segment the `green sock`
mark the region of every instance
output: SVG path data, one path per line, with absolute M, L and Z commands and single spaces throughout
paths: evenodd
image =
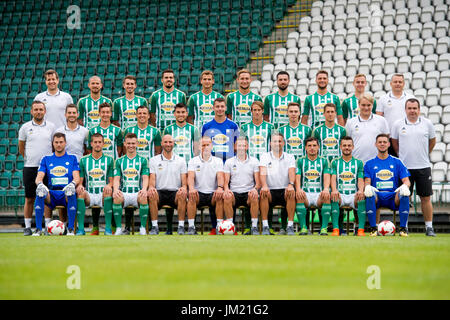
M 84 231 L 84 224 L 86 207 L 85 206 L 85 200 L 82 198 L 78 198 L 77 201 L 77 214 L 78 230 L 80 230 Z
M 306 228 L 306 216 L 307 212 L 306 208 L 303 203 L 297 203 L 296 206 L 296 212 L 298 220 L 300 225 L 300 229 L 302 229 Z
M 287 222 L 288 218 L 287 215 L 287 211 L 284 207 L 282 210 L 281 208 L 281 214 L 280 212 L 281 220 L 281 229 L 286 230 L 287 228 Z
M 139 213 L 140 219 L 141 227 L 146 227 L 148 217 L 149 209 L 149 205 L 147 204 L 143 205 L 140 205 L 139 209 Z
M 321 229 L 327 228 L 328 226 L 329 221 L 330 217 L 331 208 L 331 204 L 323 204 L 321 210 L 322 220 L 322 224 Z
M 166 209 L 166 213 L 167 227 L 167 231 L 172 231 L 173 229 L 172 223 L 173 224 L 174 209 Z
M 337 202 L 332 202 L 331 205 L 331 216 L 333 229 L 339 229 L 339 218 L 340 210 L 339 203 Z
M 122 214 L 122 205 L 120 204 L 113 204 L 113 210 L 114 220 L 117 228 L 121 228 Z
M 113 211 L 112 210 L 113 205 L 113 201 L 112 197 L 106 197 L 104 200 L 104 206 L 105 224 L 105 229 L 109 230 L 113 230 L 111 228 Z
M 273 212 L 273 208 L 271 207 L 269 207 L 268 218 L 268 224 L 270 229 L 272 229 Z
M 251 216 L 250 211 L 249 209 L 245 209 L 244 212 L 244 221 L 245 227 L 246 229 L 250 229 L 252 225 L 251 222 Z
M 364 229 L 365 224 L 366 220 L 366 205 L 364 200 L 362 201 L 358 201 L 357 204 L 358 208 L 357 209 L 358 222 L 359 220 L 358 227 L 360 229 Z
M 99 227 L 99 220 L 101 209 L 99 208 L 92 208 L 92 215 L 93 227 L 98 229 Z

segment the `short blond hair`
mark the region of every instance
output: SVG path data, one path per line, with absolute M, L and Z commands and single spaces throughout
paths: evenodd
M 354 81 L 356 78 L 363 77 L 364 77 L 367 82 L 367 80 L 366 75 L 361 73 L 358 73 L 360 74 L 356 74 L 354 77 Z
M 259 107 L 263 110 L 264 110 L 264 106 L 263 102 L 259 101 L 254 101 L 251 106 L 251 110 L 252 110 L 254 105 L 258 106 Z
M 370 102 L 371 105 L 373 105 L 374 101 L 374 97 L 369 93 L 365 93 L 359 98 L 358 103 L 359 105 L 361 102 L 361 100 L 365 99 Z
M 204 75 L 211 75 L 214 80 L 214 73 L 210 70 L 205 70 L 201 73 L 200 77 L 200 81 L 201 81 Z
M 237 72 L 237 77 L 238 79 L 240 75 L 244 73 L 248 73 L 251 77 L 251 72 L 247 69 L 242 69 Z

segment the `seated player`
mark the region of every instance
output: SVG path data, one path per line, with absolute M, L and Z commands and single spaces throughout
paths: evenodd
M 377 236 L 377 223 L 379 219 L 379 208 L 384 207 L 394 210 L 398 210 L 400 217 L 400 236 L 408 236 L 407 224 L 409 213 L 409 203 L 410 189 L 409 172 L 401 160 L 388 154 L 388 150 L 390 146 L 389 135 L 385 134 L 379 134 L 376 138 L 375 144 L 379 153 L 374 159 L 367 161 L 364 167 L 364 171 L 365 185 L 364 194 L 366 198 L 366 206 L 367 214 L 371 229 L 370 236 Z M 402 181 L 402 185 L 398 187 L 400 179 Z
M 320 233 L 323 236 L 328 235 L 327 230 L 331 210 L 330 197 L 330 174 L 328 162 L 325 158 L 318 156 L 319 148 L 319 143 L 318 139 L 314 137 L 310 137 L 305 140 L 305 144 L 306 156 L 298 159 L 297 164 L 296 187 L 296 202 L 297 200 L 296 210 L 301 230 L 299 235 L 307 235 L 308 231 L 306 225 L 306 215 L 308 207 L 313 206 L 321 209 L 321 215 L 322 223 Z
M 67 207 L 68 215 L 68 230 L 67 235 L 74 235 L 74 225 L 77 209 L 76 191 L 75 187 L 79 182 L 80 178 L 79 173 L 79 168 L 76 156 L 67 154 L 65 150 L 66 142 L 65 134 L 56 132 L 52 139 L 52 145 L 55 152 L 49 156 L 44 156 L 41 160 L 37 176 L 35 181 L 37 186 L 36 191 L 35 209 L 36 221 L 36 230 L 33 236 L 38 236 L 42 235 L 42 220 L 44 212 L 44 206 L 46 205 L 52 210 L 59 205 Z M 48 180 L 48 187 L 42 183 L 45 176 Z
M 104 137 L 99 133 L 94 133 L 91 137 L 91 143 L 92 153 L 81 158 L 80 163 L 80 182 L 77 187 L 77 216 L 78 226 L 76 235 L 85 235 L 84 222 L 86 207 L 104 207 L 105 219 L 105 235 L 112 235 L 112 196 L 113 178 L 114 160 L 110 157 L 103 154 Z M 85 187 L 83 185 L 85 181 Z
M 137 136 L 133 133 L 128 133 L 125 137 L 124 143 L 126 154 L 115 161 L 113 189 L 113 211 L 114 219 L 117 229 L 114 235 L 122 235 L 121 221 L 122 219 L 122 207 L 130 207 L 139 208 L 140 223 L 140 234 L 145 236 L 149 208 L 147 198 L 147 194 L 149 175 L 148 163 L 146 159 L 137 154 Z
M 259 168 L 259 162 L 256 158 L 248 156 L 248 140 L 244 137 L 239 137 L 236 142 L 236 156 L 227 160 L 224 166 L 225 179 L 224 188 L 224 211 L 227 219 L 232 219 L 236 208 L 240 206 L 245 206 L 250 209 L 252 224 L 251 232 L 245 234 L 260 235 L 257 227 L 259 206 L 259 199 L 258 190 L 260 189 Z
M 357 210 L 357 216 L 359 225 L 357 235 L 364 236 L 364 228 L 366 217 L 365 213 L 364 184 L 364 166 L 361 160 L 357 159 L 352 156 L 352 152 L 354 148 L 353 141 L 351 137 L 346 136 L 341 139 L 340 144 L 342 155 L 343 156 L 332 161 L 331 166 L 331 214 L 333 229 L 332 236 L 339 236 L 339 222 L 340 206 L 349 206 Z
M 179 225 L 177 230 L 180 235 L 184 234 L 184 221 L 186 212 L 187 186 L 187 166 L 184 159 L 174 154 L 174 138 L 170 135 L 164 135 L 162 139 L 162 146 L 163 150 L 161 154 L 151 158 L 149 166 L 150 172 L 149 187 L 148 192 L 152 224 L 151 235 L 155 235 L 159 233 L 158 222 L 158 210 L 164 205 L 169 205 L 173 208 L 177 208 Z M 172 235 L 172 219 L 167 218 L 168 225 L 166 234 Z

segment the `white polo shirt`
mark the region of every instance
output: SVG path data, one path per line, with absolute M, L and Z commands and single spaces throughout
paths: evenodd
M 41 125 L 36 124 L 33 119 L 22 125 L 19 131 L 18 141 L 25 141 L 25 152 L 24 167 L 39 167 L 40 163 L 42 157 L 52 154 L 52 138 L 55 128 L 54 124 L 48 121 L 44 121 Z
M 208 161 L 203 160 L 201 154 L 193 158 L 189 161 L 188 166 L 188 171 L 195 173 L 195 189 L 202 193 L 213 193 L 217 188 L 217 172 L 223 172 L 223 162 L 221 158 L 215 157 L 211 155 Z
M 395 122 L 406 117 L 405 108 L 405 101 L 415 96 L 408 94 L 404 92 L 400 98 L 396 98 L 390 90 L 386 95 L 382 96 L 378 101 L 376 111 L 379 112 L 383 112 L 384 116 L 388 123 L 390 130 Z
M 269 189 L 286 189 L 289 184 L 289 176 L 288 172 L 290 168 L 296 168 L 295 159 L 293 155 L 283 152 L 280 158 L 275 157 L 271 151 L 261 155 L 260 162 L 260 167 L 267 167 L 267 177 L 266 179 Z
M 391 131 L 391 137 L 394 139 L 398 139 L 399 147 L 399 157 L 408 169 L 422 169 L 431 167 L 431 163 L 429 159 L 429 140 L 435 138 L 435 129 L 433 123 L 429 120 L 421 116 L 420 116 L 414 124 L 406 118 L 399 120 L 395 123 Z
M 65 111 L 66 105 L 74 103 L 71 95 L 65 92 L 59 90 L 56 94 L 52 95 L 47 91 L 37 94 L 34 100 L 42 101 L 46 106 L 46 110 L 45 119 L 48 120 L 54 124 L 56 128 L 66 125 Z
M 382 116 L 371 114 L 368 120 L 363 119 L 359 116 L 349 119 L 346 124 L 347 135 L 353 138 L 354 145 L 353 156 L 365 163 L 369 160 L 377 156 L 378 152 L 375 143 L 377 135 L 382 133 L 389 134 L 390 130 L 386 119 Z
M 181 176 L 183 174 L 187 174 L 187 167 L 186 163 L 184 159 L 172 153 L 172 157 L 168 160 L 162 153 L 158 155 L 153 157 L 149 160 L 149 164 L 150 174 L 156 174 L 156 189 L 159 190 L 177 191 L 182 185 Z
M 245 161 L 239 160 L 237 156 L 232 157 L 225 162 L 224 169 L 225 174 L 230 174 L 230 191 L 238 193 L 247 193 L 255 187 L 254 173 L 259 172 L 259 162 L 256 158 L 247 156 Z
M 66 134 L 66 151 L 68 154 L 72 154 L 76 156 L 78 161 L 79 162 L 84 153 L 84 147 L 86 143 L 89 131 L 83 126 L 77 125 L 76 129 L 71 130 L 65 125 L 56 129 L 55 133 L 58 132 Z

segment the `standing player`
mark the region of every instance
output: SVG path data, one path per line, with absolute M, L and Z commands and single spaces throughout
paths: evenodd
M 36 186 L 35 181 L 38 171 L 40 161 L 44 156 L 52 154 L 52 138 L 55 128 L 53 123 L 45 120 L 46 107 L 44 103 L 36 100 L 32 102 L 31 109 L 32 120 L 23 124 L 19 131 L 19 152 L 24 159 L 23 180 L 25 191 L 24 218 L 25 225 L 24 232 L 24 236 L 28 236 L 32 235 L 31 226 L 32 216 L 36 193 Z M 46 225 L 51 221 L 50 212 L 46 212 Z
M 339 125 L 344 126 L 344 120 L 339 98 L 336 94 L 329 92 L 327 88 L 329 81 L 328 76 L 328 72 L 324 70 L 319 70 L 316 75 L 316 83 L 318 87 L 317 91 L 314 94 L 307 96 L 304 105 L 301 121 L 302 124 L 307 125 L 310 120 L 311 122 L 311 126 L 313 130 L 325 122 L 324 108 L 327 103 L 333 103 L 336 107 L 337 117 L 337 121 Z
M 245 123 L 249 123 L 252 119 L 251 106 L 254 101 L 262 101 L 262 98 L 258 95 L 250 91 L 250 84 L 252 80 L 250 71 L 246 69 L 243 69 L 237 72 L 237 82 L 239 87 L 238 91 L 233 92 L 227 95 L 226 100 L 227 110 L 226 112 L 229 119 L 232 120 L 240 127 Z
M 379 208 L 384 207 L 394 210 L 398 210 L 400 217 L 400 236 L 408 236 L 407 226 L 409 211 L 410 182 L 409 179 L 410 174 L 401 160 L 388 154 L 388 149 L 390 145 L 388 134 L 381 134 L 376 137 L 376 146 L 379 154 L 373 159 L 366 162 L 364 169 L 365 185 L 364 194 L 366 198 L 366 206 L 367 214 L 371 229 L 370 236 L 377 236 L 377 223 L 379 219 Z M 399 179 L 403 183 L 399 188 Z
M 54 133 L 52 141 L 52 145 L 55 152 L 50 156 L 44 156 L 40 163 L 37 176 L 35 181 L 37 186 L 36 191 L 35 209 L 36 219 L 36 230 L 33 236 L 38 236 L 42 235 L 42 218 L 44 214 L 44 205 L 47 205 L 52 211 L 58 204 L 67 207 L 68 215 L 68 230 L 67 235 L 74 235 L 74 224 L 77 210 L 76 187 L 80 180 L 78 163 L 75 156 L 67 154 L 65 150 L 66 142 L 64 133 Z M 48 187 L 43 184 L 44 177 L 48 178 Z
M 79 165 L 80 169 L 80 182 L 77 187 L 77 215 L 78 227 L 76 235 L 84 235 L 84 220 L 86 207 L 98 206 L 104 208 L 105 220 L 105 235 L 112 235 L 112 195 L 113 179 L 114 159 L 103 154 L 104 137 L 99 133 L 94 133 L 91 138 L 91 143 L 92 153 L 81 158 Z M 98 220 L 93 215 L 93 231 L 97 231 L 97 235 L 99 230 Z M 83 185 L 85 181 L 85 188 Z
M 288 123 L 289 121 L 287 111 L 289 102 L 295 102 L 301 104 L 299 97 L 289 92 L 289 88 L 290 78 L 289 74 L 285 71 L 281 71 L 276 75 L 278 91 L 274 93 L 267 95 L 264 100 L 264 112 L 265 120 L 272 123 L 277 128 Z
M 385 118 L 379 115 L 372 113 L 373 105 L 375 102 L 373 96 L 365 92 L 359 99 L 359 106 L 360 114 L 348 120 L 345 127 L 348 136 L 352 137 L 354 144 L 354 148 L 353 155 L 358 159 L 362 160 L 364 163 L 373 158 L 377 155 L 377 149 L 373 143 L 375 140 L 377 135 L 382 133 L 389 134 L 389 129 L 388 124 Z
M 340 140 L 347 135 L 345 128 L 335 123 L 336 117 L 336 106 L 332 103 L 327 103 L 324 107 L 323 112 L 325 119 L 325 123 L 319 126 L 314 129 L 313 136 L 319 140 L 320 146 L 320 156 L 326 158 L 330 164 L 332 160 L 341 156 Z
M 191 124 L 186 121 L 188 116 L 188 111 L 186 105 L 182 103 L 178 103 L 175 107 L 173 113 L 174 111 L 175 122 L 164 129 L 163 135 L 170 134 L 174 139 L 175 144 L 173 152 L 177 155 L 183 158 L 188 163 L 190 159 L 199 154 L 199 144 L 200 134 L 198 128 Z
M 181 103 L 186 104 L 186 94 L 174 87 L 175 79 L 174 71 L 170 69 L 167 69 L 162 72 L 162 76 L 161 80 L 163 87 L 153 93 L 149 99 L 151 119 L 151 123 L 153 124 L 163 132 L 163 129 L 175 122 L 174 111 L 175 104 Z
M 259 162 L 256 158 L 248 156 L 248 143 L 246 137 L 239 137 L 236 142 L 236 156 L 227 160 L 224 167 L 225 178 L 224 189 L 224 211 L 227 219 L 231 219 L 234 215 L 236 208 L 240 206 L 245 206 L 250 209 L 252 227 L 247 234 L 260 235 L 257 227 L 259 207 L 259 197 L 258 192 L 260 188 L 259 167 Z
M 144 105 L 144 106 L 148 106 L 147 100 L 143 97 L 135 95 L 135 91 L 137 87 L 136 76 L 129 75 L 124 78 L 122 83 L 125 91 L 125 95 L 114 100 L 113 105 L 113 115 L 112 120 L 115 125 L 121 128 L 122 131 L 129 127 L 135 126 L 137 123 L 137 107 Z
M 279 132 L 285 137 L 284 151 L 295 156 L 296 160 L 297 159 L 305 155 L 304 146 L 304 141 L 312 135 L 312 129 L 309 127 L 300 123 L 300 105 L 294 102 L 288 103 L 288 111 L 289 123 L 286 125 L 279 128 Z
M 333 229 L 332 236 L 339 236 L 339 222 L 340 206 L 349 206 L 357 210 L 357 216 L 359 224 L 357 235 L 364 236 L 364 229 L 366 217 L 365 209 L 364 188 L 364 166 L 362 161 L 353 157 L 352 152 L 354 147 L 352 138 L 347 136 L 341 139 L 340 145 L 342 152 L 342 157 L 333 160 L 331 164 L 331 214 Z
M 363 74 L 357 74 L 354 78 L 353 85 L 355 89 L 355 93 L 352 96 L 345 99 L 342 104 L 342 109 L 344 121 L 345 125 L 348 119 L 354 118 L 360 114 L 359 101 L 365 94 L 365 88 L 367 84 L 366 76 Z M 373 101 L 372 113 L 376 113 L 376 100 Z
M 324 158 L 319 156 L 319 143 L 318 139 L 314 137 L 309 137 L 305 142 L 306 156 L 297 160 L 296 185 L 296 202 L 297 200 L 296 210 L 301 230 L 299 235 L 307 235 L 308 233 L 306 222 L 307 207 L 314 206 L 321 209 L 321 218 L 322 222 L 320 235 L 328 235 L 327 228 L 331 212 L 330 195 L 329 186 L 330 188 L 330 173 L 328 161 Z
M 269 151 L 270 138 L 274 130 L 274 126 L 270 123 L 265 121 L 263 115 L 264 107 L 263 103 L 259 101 L 254 101 L 251 106 L 252 118 L 251 122 L 246 123 L 241 126 L 241 135 L 245 136 L 249 144 L 249 148 L 248 153 L 250 157 L 255 157 L 259 160 L 261 155 Z
M 58 128 L 65 125 L 66 121 L 64 114 L 65 114 L 65 109 L 68 104 L 73 104 L 73 100 L 71 95 L 58 89 L 59 82 L 59 78 L 58 74 L 55 70 L 49 69 L 44 73 L 45 83 L 47 87 L 47 91 L 37 94 L 33 101 L 42 101 L 46 106 L 47 112 L 45 116 L 45 119 L 51 122 Z
M 209 136 L 213 143 L 212 155 L 220 158 L 225 162 L 229 158 L 233 157 L 235 153 L 234 150 L 234 144 L 239 134 L 239 129 L 236 123 L 228 119 L 225 114 L 226 108 L 225 98 L 218 98 L 213 102 L 214 119 L 204 124 L 202 128 L 202 136 Z
M 178 156 L 173 153 L 174 143 L 173 137 L 169 135 L 164 135 L 162 141 L 163 150 L 161 154 L 150 159 L 150 174 L 148 194 L 149 198 L 152 227 L 150 233 L 152 235 L 156 235 L 159 233 L 158 222 L 158 210 L 164 205 L 169 205 L 173 208 L 177 208 L 178 216 L 178 234 L 184 234 L 184 223 L 186 211 L 187 187 L 187 165 L 183 158 Z M 172 217 L 167 217 L 167 230 L 166 234 L 172 235 Z
M 91 136 L 95 133 L 100 133 L 104 138 L 103 153 L 108 156 L 112 157 L 113 159 L 117 159 L 121 155 L 122 151 L 123 137 L 120 128 L 116 126 L 111 123 L 112 110 L 111 105 L 107 103 L 104 103 L 99 106 L 99 110 L 101 121 L 98 125 L 94 127 L 89 130 L 88 141 L 88 150 L 91 151 Z
M 436 236 L 432 227 L 433 209 L 431 199 L 432 192 L 431 163 L 429 159 L 429 153 L 431 153 L 436 143 L 435 129 L 431 121 L 421 116 L 420 115 L 420 104 L 417 99 L 411 98 L 405 102 L 406 118 L 398 120 L 391 129 L 393 148 L 408 169 L 411 175 L 410 180 L 411 184 L 410 191 L 413 192 L 414 183 L 416 183 L 416 189 L 421 201 L 421 207 L 425 223 L 426 231 L 426 236 Z
M 79 99 L 77 105 L 79 113 L 79 117 L 78 118 L 79 124 L 85 126 L 89 130 L 99 124 L 100 122 L 99 106 L 104 103 L 108 103 L 112 107 L 112 100 L 100 94 L 103 87 L 101 79 L 97 76 L 93 76 L 89 79 L 88 86 L 90 90 L 90 94 L 84 97 Z
M 139 208 L 140 224 L 140 234 L 145 236 L 149 208 L 147 198 L 147 194 L 149 178 L 149 172 L 148 163 L 146 159 L 138 155 L 136 151 L 137 145 L 137 136 L 132 133 L 128 133 L 125 138 L 124 142 L 126 154 L 115 161 L 113 189 L 113 213 L 114 219 L 117 229 L 114 235 L 122 235 L 122 207 L 126 207 L 131 206 L 135 208 Z
M 206 70 L 201 73 L 200 78 L 200 82 L 202 86 L 202 90 L 190 96 L 187 104 L 189 113 L 188 122 L 193 123 L 200 131 L 204 124 L 212 120 L 214 117 L 213 102 L 218 98 L 224 98 L 223 95 L 213 90 L 214 80 L 214 76 L 213 72 L 209 70 Z
M 194 222 L 197 211 L 197 207 L 208 206 L 212 225 L 212 229 L 209 235 L 217 235 L 216 229 L 217 224 L 221 222 L 223 218 L 223 204 L 224 182 L 223 161 L 219 158 L 215 157 L 211 154 L 213 146 L 210 137 L 205 136 L 200 139 L 201 147 L 201 154 L 191 159 L 188 164 L 188 184 L 189 190 L 187 210 L 189 227 L 188 228 L 188 235 L 197 235 Z

